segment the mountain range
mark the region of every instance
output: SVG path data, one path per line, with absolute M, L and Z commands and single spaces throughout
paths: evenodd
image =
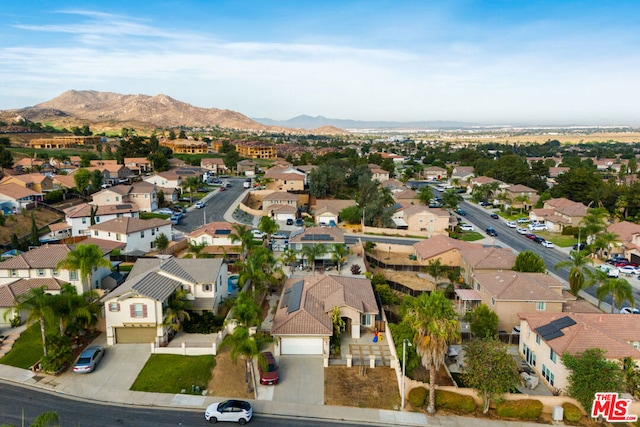
M 253 118 L 255 121 L 264 125 L 291 128 L 313 129 L 326 126 L 330 126 L 343 129 L 352 130 L 377 129 L 381 130 L 406 129 L 418 130 L 433 129 L 457 129 L 475 126 L 478 124 L 471 123 L 452 121 L 413 121 L 409 122 L 387 121 L 364 121 L 344 119 L 337 119 L 327 118 L 323 116 L 315 116 L 301 115 L 290 119 L 284 120 L 275 120 L 267 118 Z

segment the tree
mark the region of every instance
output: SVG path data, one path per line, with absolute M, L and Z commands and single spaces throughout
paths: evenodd
M 81 168 L 74 173 L 73 176 L 76 189 L 84 195 L 90 184 L 91 174 L 87 169 Z
M 442 265 L 440 258 L 433 260 L 429 260 L 428 265 L 427 263 L 426 269 L 427 273 L 434 279 L 436 287 L 438 284 L 440 279 L 445 277 L 447 268 Z
M 447 189 L 442 195 L 442 204 L 444 208 L 448 209 L 453 210 L 457 209 L 458 205 L 462 201 L 462 197 L 453 189 Z
M 188 252 L 193 253 L 195 254 L 194 258 L 200 258 L 200 252 L 207 246 L 207 242 L 202 242 L 198 244 L 193 242 L 194 241 L 190 241 L 189 244 L 188 248 Z
M 163 233 L 159 233 L 154 241 L 155 248 L 156 247 L 162 254 L 167 249 L 170 243 L 169 238 Z
M 40 245 L 39 234 L 38 228 L 35 219 L 34 212 L 32 212 L 31 215 L 31 224 L 30 245 L 33 246 L 38 246 Z
M 238 282 L 241 288 L 249 281 L 251 285 L 252 294 L 257 289 L 261 289 L 263 284 L 268 281 L 267 280 L 263 267 L 263 260 L 252 252 L 245 260 L 236 264 L 240 267 Z
M 252 296 L 245 292 L 240 292 L 234 302 L 233 311 L 233 317 L 240 326 L 247 328 L 261 325 L 261 308 Z
M 520 213 L 522 214 L 524 208 L 529 204 L 530 204 L 530 199 L 528 195 L 526 194 L 522 194 L 517 196 L 513 199 L 514 204 L 518 204 L 520 207 Z
M 434 198 L 433 195 L 432 189 L 429 185 L 425 185 L 425 186 L 421 188 L 418 194 L 418 198 L 422 204 L 427 205 L 428 205 L 430 201 Z
M 58 319 L 59 324 L 60 336 L 65 336 L 67 332 L 76 333 L 87 328 L 91 327 L 97 323 L 100 311 L 100 308 L 96 302 L 99 298 L 95 291 L 89 291 L 80 296 L 73 285 L 67 283 L 62 285 L 61 293 L 52 296 L 52 300 L 51 304 L 54 312 Z
M 55 427 L 59 426 L 59 417 L 56 412 L 50 411 L 52 412 L 46 412 L 41 414 L 37 417 L 34 420 L 30 425 L 30 427 Z M 14 427 L 13 425 L 7 424 L 2 424 L 1 427 Z M 22 419 L 22 426 L 26 426 L 23 412 Z
M 297 262 L 297 257 L 296 252 L 288 248 L 286 248 L 281 257 L 281 261 L 283 265 L 290 266 L 291 271 L 289 272 L 293 275 L 293 271 L 296 260 Z
M 498 327 L 499 319 L 496 313 L 490 309 L 486 304 L 480 304 L 470 313 L 469 320 L 471 332 L 478 338 L 482 340 L 492 339 L 496 336 Z
M 587 210 L 587 214 L 582 220 L 580 224 L 581 228 L 585 230 L 585 236 L 591 236 L 595 235 L 606 229 L 605 218 L 609 215 L 606 209 L 602 207 L 597 208 L 591 208 Z
M 335 244 L 331 246 L 332 257 L 332 261 L 336 263 L 339 275 L 341 271 L 341 266 L 346 260 L 349 253 L 348 247 L 344 244 Z
M 226 168 L 230 170 L 236 170 L 237 164 L 240 159 L 240 155 L 236 152 L 235 146 L 232 146 L 232 149 L 227 152 L 223 158 L 223 162 Z
M 233 231 L 230 235 L 230 240 L 234 243 L 240 242 L 242 249 L 243 260 L 246 260 L 247 256 L 251 249 L 254 244 L 253 239 L 253 235 L 250 227 L 246 225 L 242 224 L 237 224 L 233 226 Z
M 165 315 L 163 325 L 167 326 L 176 333 L 180 328 L 181 322 L 185 319 L 190 320 L 190 315 L 188 311 L 190 308 L 190 303 L 187 298 L 188 291 L 179 286 L 169 298 L 167 305 L 164 311 Z
M 629 282 L 625 279 L 619 278 L 611 278 L 596 290 L 596 297 L 598 298 L 599 304 L 604 298 L 610 294 L 612 295 L 611 313 L 614 313 L 616 302 L 620 307 L 624 301 L 628 301 L 633 307 L 635 302 L 633 293 L 633 289 Z
M 514 389 L 519 382 L 519 376 L 516 363 L 511 354 L 508 353 L 507 345 L 500 343 L 494 339 L 484 340 L 471 340 L 464 348 L 465 360 L 465 372 L 463 376 L 465 383 L 470 387 L 475 389 L 483 401 L 483 411 L 486 415 L 489 410 L 491 401 Z
M 101 171 L 97 169 L 93 170 L 90 174 L 90 181 L 92 189 L 96 190 L 96 191 L 100 189 L 103 184 L 103 181 L 104 177 Z
M 578 296 L 579 292 L 586 286 L 585 275 L 585 269 L 587 264 L 591 264 L 594 262 L 585 256 L 584 252 L 580 251 L 570 251 L 571 259 L 557 263 L 554 267 L 555 270 L 567 267 L 571 267 L 569 274 L 570 293 L 575 296 Z
M 514 271 L 523 272 L 533 272 L 544 273 L 546 269 L 543 259 L 538 255 L 532 251 L 527 250 L 519 253 L 516 258 L 515 265 L 513 268 Z
M 180 187 L 184 190 L 189 192 L 190 196 L 190 200 L 193 201 L 193 192 L 198 190 L 199 186 L 200 188 L 201 183 L 200 179 L 196 176 L 188 176 L 180 185 Z
M 306 245 L 302 247 L 301 254 L 303 258 L 307 260 L 308 264 L 312 267 L 312 271 L 315 271 L 315 261 L 320 257 L 326 253 L 326 247 L 322 244 L 315 244 L 313 245 Z
M 0 168 L 10 169 L 13 167 L 14 161 L 13 157 L 10 151 L 8 151 L 5 147 L 1 146 L 0 147 Z
M 616 233 L 604 231 L 596 235 L 595 246 L 600 249 L 600 256 L 602 257 L 604 251 L 610 252 L 611 247 L 617 242 L 619 242 L 619 237 Z
M 251 368 L 253 358 L 259 355 L 258 345 L 254 338 L 250 336 L 247 328 L 239 325 L 223 342 L 223 346 L 230 346 L 231 348 L 230 356 L 233 363 L 237 363 L 238 357 L 242 358 L 245 364 L 245 379 L 247 383 L 247 391 L 249 394 L 252 390 L 252 377 Z
M 43 349 L 43 354 L 46 358 L 48 354 L 47 348 L 46 327 L 45 319 L 53 315 L 53 297 L 45 292 L 45 286 L 37 288 L 32 288 L 27 292 L 16 297 L 16 304 L 14 307 L 14 312 L 28 311 L 27 325 L 38 321 L 40 326 Z
M 429 403 L 426 411 L 431 414 L 435 413 L 435 396 L 436 374 L 442 364 L 447 353 L 449 343 L 456 341 L 460 338 L 460 330 L 455 310 L 451 301 L 447 299 L 441 291 L 434 291 L 429 294 L 425 293 L 416 298 L 413 305 L 407 313 L 407 318 L 415 333 L 413 340 L 417 351 L 422 358 L 422 364 L 429 369 L 430 387 Z
M 90 289 L 89 278 L 97 268 L 111 268 L 111 262 L 103 257 L 103 253 L 98 246 L 93 244 L 87 245 L 80 244 L 75 249 L 67 253 L 67 256 L 56 265 L 56 269 L 64 269 L 72 271 L 79 271 L 83 285 L 83 289 Z
M 561 360 L 565 367 L 571 372 L 568 378 L 569 385 L 567 390 L 569 395 L 577 400 L 587 412 L 591 409 L 596 392 L 622 392 L 624 388 L 623 375 L 620 365 L 614 361 L 610 361 L 605 358 L 605 351 L 597 348 L 592 348 L 584 351 L 583 353 L 575 355 L 568 353 L 563 354 Z
M 279 224 L 275 220 L 268 216 L 262 216 L 259 223 L 258 228 L 261 231 L 267 234 L 267 242 L 270 241 L 272 235 L 277 232 L 279 228 Z
M 354 205 L 355 206 L 350 206 L 340 211 L 339 216 L 340 220 L 346 222 L 350 224 L 360 224 L 362 217 L 362 212 L 359 207 Z

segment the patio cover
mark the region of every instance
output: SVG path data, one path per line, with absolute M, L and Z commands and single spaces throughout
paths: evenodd
M 471 289 L 455 289 L 455 292 L 458 298 L 459 299 L 465 301 L 481 301 L 481 297 L 480 296 L 475 290 Z

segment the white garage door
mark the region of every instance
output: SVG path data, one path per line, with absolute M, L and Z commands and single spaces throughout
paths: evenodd
M 281 354 L 298 355 L 323 355 L 323 342 L 322 338 L 282 338 L 281 343 L 282 347 Z

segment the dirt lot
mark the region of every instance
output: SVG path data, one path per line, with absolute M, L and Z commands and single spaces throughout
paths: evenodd
M 223 348 L 215 357 L 216 363 L 212 373 L 212 377 L 207 387 L 208 394 L 214 396 L 250 399 L 254 399 L 254 392 L 247 393 L 247 385 L 245 381 L 245 366 L 243 360 L 238 358 L 237 364 L 233 364 L 230 357 L 230 348 Z
M 29 235 L 31 231 L 31 214 L 33 211 L 36 222 L 36 225 L 40 228 L 60 218 L 60 216 L 50 211 L 40 208 L 32 211 L 28 211 L 24 214 L 10 215 L 6 218 L 5 226 L 0 228 L 0 244 L 3 245 L 10 244 L 12 235 L 15 233 L 20 237 Z
M 365 407 L 391 410 L 400 406 L 400 401 L 397 378 L 393 369 L 383 368 L 367 369 L 365 376 L 360 376 L 360 366 L 350 368 L 333 366 L 325 369 L 325 405 Z

